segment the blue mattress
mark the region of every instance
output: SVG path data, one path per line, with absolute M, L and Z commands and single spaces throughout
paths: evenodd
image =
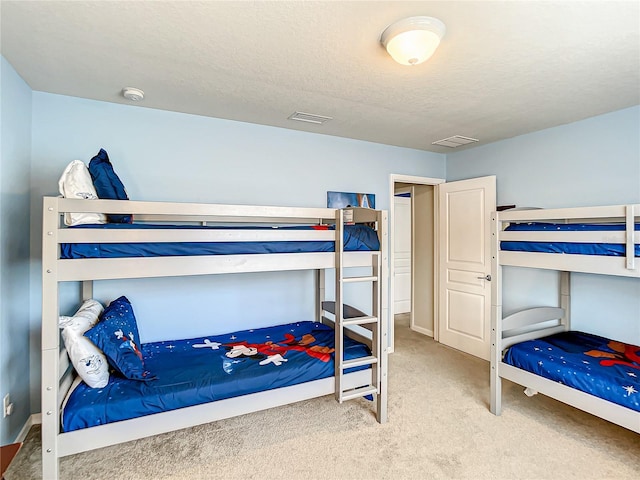
M 602 243 L 544 242 L 501 241 L 501 250 L 514 251 L 592 255 L 611 256 L 626 256 L 626 244 Z M 625 231 L 625 224 L 562 224 L 540 223 L 531 223 L 511 224 L 505 229 L 509 231 Z M 636 244 L 634 256 L 640 257 L 640 244 Z M 634 226 L 636 231 L 640 231 L 640 222 Z
M 631 409 L 640 412 L 640 346 L 625 344 L 594 335 L 580 332 L 564 332 L 539 339 L 523 342 L 510 347 L 505 354 L 503 361 L 511 365 Z
M 286 253 L 317 252 L 330 252 L 335 250 L 335 241 L 273 241 L 271 242 L 202 242 L 162 243 L 85 243 L 61 244 L 61 258 L 65 259 L 174 256 L 213 255 Z M 344 251 L 375 251 L 380 249 L 378 236 L 374 229 L 364 225 L 346 225 L 344 232 Z M 138 224 L 106 223 L 81 225 L 71 228 L 118 229 L 255 229 L 263 228 L 271 230 L 276 227 L 229 227 Z M 277 229 L 312 230 L 334 230 L 333 226 L 286 226 Z
M 141 348 L 146 368 L 158 377 L 154 380 L 146 381 L 129 380 L 113 374 L 105 388 L 90 388 L 82 381 L 70 395 L 62 414 L 63 429 L 67 432 L 84 428 L 238 396 L 334 376 L 334 330 L 322 324 L 311 322 L 300 322 L 272 327 L 199 338 L 143 344 Z M 344 359 L 350 359 L 371 355 L 367 347 L 346 337 L 344 343 Z M 370 368 L 365 366 L 347 371 Z

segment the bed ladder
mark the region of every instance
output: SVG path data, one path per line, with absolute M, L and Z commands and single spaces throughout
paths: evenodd
M 381 379 L 380 370 L 382 346 L 381 325 L 380 317 L 381 313 L 381 293 L 382 275 L 381 252 L 377 252 L 372 255 L 371 275 L 359 276 L 345 276 L 344 271 L 346 267 L 344 259 L 344 224 L 376 221 L 376 211 L 362 208 L 348 208 L 336 210 L 336 235 L 335 250 L 336 260 L 335 303 L 333 307 L 335 318 L 335 397 L 339 403 L 364 396 L 381 393 Z M 345 329 L 352 326 L 363 327 L 371 332 L 371 355 L 348 360 L 344 360 L 344 345 Z M 368 315 L 352 307 L 345 306 L 343 300 L 343 288 L 346 283 L 368 283 L 372 284 L 372 314 Z M 362 385 L 355 388 L 346 388 L 343 383 L 343 375 L 348 369 L 367 365 L 371 365 L 371 382 L 367 385 Z

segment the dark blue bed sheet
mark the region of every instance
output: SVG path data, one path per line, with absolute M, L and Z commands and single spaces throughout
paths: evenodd
M 107 386 L 103 388 L 90 388 L 82 381 L 69 397 L 62 415 L 63 428 L 66 432 L 180 408 L 334 376 L 334 329 L 316 322 L 299 322 L 284 325 L 199 338 L 142 344 L 142 352 L 146 368 L 158 377 L 154 380 L 146 381 L 129 380 L 112 373 Z M 344 359 L 350 359 L 371 355 L 367 346 L 344 337 Z M 351 369 L 346 372 L 369 368 L 365 366 Z
M 85 243 L 61 244 L 61 258 L 67 259 L 173 256 L 217 255 L 282 253 L 327 252 L 335 251 L 335 241 L 270 241 L 268 242 L 219 242 L 145 243 Z M 344 236 L 344 251 L 378 251 L 380 246 L 376 231 L 366 225 L 345 225 Z M 275 229 L 271 226 L 245 227 L 192 226 L 174 225 L 106 223 L 108 224 L 89 224 L 76 226 L 71 228 L 116 229 L 259 229 Z M 284 226 L 277 229 L 310 230 L 334 230 L 334 226 Z
M 602 243 L 545 242 L 501 241 L 501 250 L 512 251 L 575 254 L 609 256 L 626 256 L 626 244 Z M 530 223 L 511 224 L 507 227 L 506 231 L 625 231 L 625 224 L 558 224 L 534 222 Z M 635 244 L 634 256 L 640 257 L 640 244 Z M 635 225 L 635 231 L 640 231 L 640 222 Z
M 583 332 L 564 332 L 539 339 L 519 343 L 509 348 L 503 358 L 506 363 L 617 404 L 640 412 L 640 346 L 626 344 Z

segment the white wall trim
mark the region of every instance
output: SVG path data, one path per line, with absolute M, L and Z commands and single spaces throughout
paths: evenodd
M 22 443 L 26 438 L 32 426 L 37 425 L 42 423 L 42 418 L 41 413 L 37 413 L 29 416 L 16 438 L 14 443 Z
M 415 326 L 415 325 L 411 327 L 411 329 L 417 332 L 427 336 L 432 337 L 434 336 L 434 334 L 433 330 L 428 329 L 421 327 Z
M 388 305 L 393 308 L 395 298 L 394 291 L 394 280 L 395 270 L 394 266 L 395 258 L 394 250 L 395 246 L 394 241 L 395 234 L 394 227 L 394 207 L 395 183 L 404 183 L 424 185 L 437 185 L 446 182 L 446 179 L 441 178 L 423 177 L 410 175 L 396 174 L 390 174 L 389 181 L 389 257 L 390 260 L 389 265 L 389 301 Z M 390 314 L 390 320 L 389 345 L 388 352 L 393 353 L 395 345 L 394 330 L 394 316 Z
M 395 183 L 409 183 L 425 185 L 434 185 L 446 182 L 446 179 L 440 178 L 423 177 L 417 176 L 397 174 L 390 174 L 392 185 Z

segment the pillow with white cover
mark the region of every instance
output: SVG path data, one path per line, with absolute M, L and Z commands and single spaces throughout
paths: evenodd
M 59 316 L 59 326 L 62 330 L 62 337 L 70 359 L 78 375 L 92 388 L 101 388 L 107 385 L 109 378 L 109 365 L 102 351 L 87 338 L 83 334 L 97 324 L 99 317 L 103 310 L 103 306 L 95 300 L 91 299 L 85 301 L 78 311 L 72 316 Z
M 87 166 L 80 160 L 75 160 L 68 164 L 59 180 L 59 189 L 60 193 L 64 198 L 87 199 L 98 199 L 96 191 Z M 65 213 L 65 224 L 71 226 L 83 224 L 101 224 L 106 223 L 106 216 L 101 213 Z

